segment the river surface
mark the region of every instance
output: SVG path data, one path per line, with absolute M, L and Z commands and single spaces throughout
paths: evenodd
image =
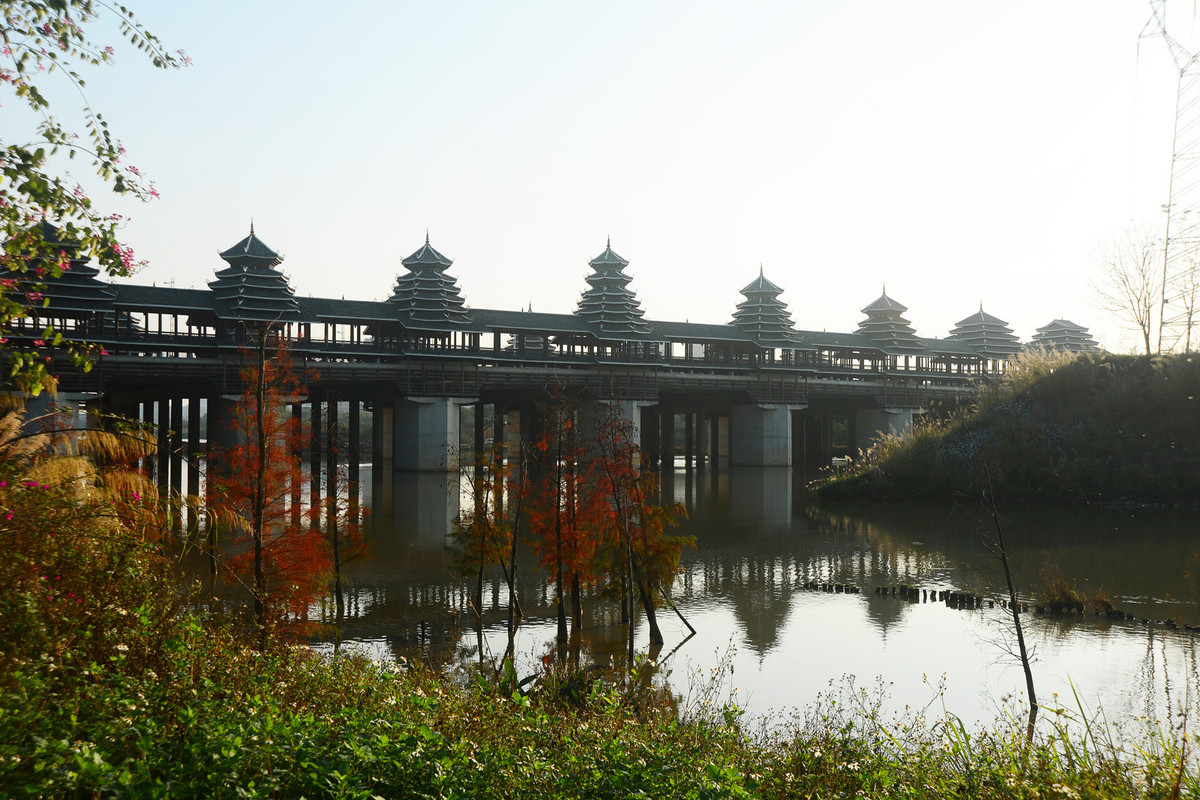
M 671 591 L 680 613 L 697 630 L 694 636 L 671 609 L 659 610 L 666 645 L 653 653 L 660 680 L 686 704 L 704 694 L 738 702 L 752 719 L 779 719 L 851 684 L 872 694 L 882 685 L 885 710 L 928 709 L 934 715 L 951 712 L 972 727 L 990 724 L 1006 713 L 1021 714 L 1026 692 L 1009 613 L 1000 606 L 1007 593 L 1000 563 L 992 553 L 994 521 L 979 505 L 819 505 L 803 491 L 807 476 L 789 468 L 729 468 L 690 474 L 678 469 L 664 476 L 664 495 L 685 504 L 690 515 L 678 532 L 695 537 L 697 549 L 684 551 L 685 571 Z M 1174 725 L 1182 708 L 1193 712 L 1200 694 L 1195 626 L 1200 625 L 1200 514 L 1190 510 L 1022 507 L 1002 510 L 1002 528 L 1021 597 L 1032 605 L 1044 575 L 1058 573 L 1085 593 L 1101 593 L 1134 620 L 1023 614 L 1039 701 L 1103 716 L 1117 726 Z M 447 663 L 494 662 L 506 651 L 507 592 L 498 573 L 487 582 L 483 629 L 476 629 L 446 536 L 458 512 L 460 492 L 445 476 L 397 473 L 387 481 L 363 471 L 370 560 L 351 566 L 347 617 L 336 633 L 340 646 L 362 649 L 379 659 L 422 654 Z M 556 648 L 551 585 L 527 565 L 517 583 L 526 615 L 514 643 L 519 674 L 533 673 Z M 623 653 L 624 632 L 614 606 L 590 600 L 578 639 L 584 661 L 605 662 Z M 930 597 L 946 590 L 982 596 L 982 608 L 959 609 Z M 639 652 L 649 652 L 646 624 L 638 623 L 636 641 Z M 915 587 L 915 599 L 891 594 L 890 586 Z M 820 584 L 850 586 L 857 591 L 824 591 Z M 332 632 L 315 646 L 331 649 Z

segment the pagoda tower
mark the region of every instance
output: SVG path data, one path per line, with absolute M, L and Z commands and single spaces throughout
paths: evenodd
M 229 265 L 216 272 L 216 279 L 208 283 L 216 299 L 215 308 L 219 319 L 247 322 L 272 322 L 285 321 L 299 316 L 299 305 L 285 275 L 277 269 L 283 258 L 258 238 L 251 223 L 249 236 L 218 255 Z
M 431 246 L 427 232 L 424 246 L 401 261 L 409 272 L 398 277 L 392 294 L 389 300 L 405 328 L 420 330 L 446 330 L 458 325 L 468 324 L 471 320 L 457 284 L 446 272 L 453 262 Z
M 924 352 L 909 321 L 901 316 L 908 308 L 888 297 L 884 288 L 882 296 L 860 311 L 868 316 L 860 323 L 856 333 L 865 335 L 871 339 L 883 350 L 890 353 Z
M 9 274 L 24 291 L 38 291 L 49 303 L 44 307 L 34 304 L 28 311 L 35 317 L 58 317 L 86 320 L 113 316 L 115 292 L 109 284 L 99 278 L 100 268 L 89 265 L 90 257 L 78 255 L 78 243 L 62 235 L 57 227 L 43 219 L 34 229 L 45 247 L 46 257 L 36 256 L 30 260 L 27 271 L 10 270 Z M 61 274 L 56 276 L 50 264 L 57 262 L 60 252 L 65 254 L 68 263 L 63 266 Z
M 1056 319 L 1037 330 L 1030 344 L 1035 347 L 1064 350 L 1070 352 L 1098 352 L 1100 348 L 1098 342 L 1091 337 L 1087 329 L 1068 320 Z
M 963 342 L 993 367 L 1006 362 L 1009 357 L 1021 349 L 1019 339 L 1005 321 L 984 312 L 981 304 L 978 312 L 958 322 L 953 330 L 949 333 L 948 338 Z
M 650 333 L 649 325 L 643 320 L 643 314 L 636 296 L 627 286 L 633 279 L 623 271 L 629 262 L 612 251 L 610 239 L 604 251 L 589 262 L 594 272 L 586 279 L 590 287 L 582 293 L 575 314 L 589 325 L 600 339 L 617 339 L 646 336 Z
M 786 305 L 778 298 L 783 290 L 765 278 L 761 266 L 759 277 L 740 291 L 746 299 L 737 305 L 731 324 L 749 334 L 759 344 L 772 347 L 793 347 L 800 344 L 801 340 Z

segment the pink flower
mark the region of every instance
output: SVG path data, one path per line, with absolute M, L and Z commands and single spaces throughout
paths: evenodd
M 34 339 L 33 343 L 35 347 L 45 347 L 45 341 L 41 339 Z

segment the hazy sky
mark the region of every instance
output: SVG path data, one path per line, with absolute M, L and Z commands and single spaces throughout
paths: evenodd
M 222 264 L 216 254 L 245 236 L 252 218 L 260 238 L 286 256 L 283 268 L 297 294 L 383 300 L 425 236 L 447 257 L 469 306 L 571 313 L 606 239 L 630 262 L 631 285 L 650 319 L 726 322 L 761 265 L 802 329 L 853 331 L 885 284 L 921 336 L 941 336 L 980 307 L 1007 321 L 1024 341 L 1054 317 L 1080 322 L 1112 350 L 1133 346 L 1092 299 L 1095 246 L 1135 220 L 1160 224 L 1167 191 L 1175 79 L 1162 41 L 1138 39 L 1151 12 L 1140 0 L 733 2 L 279 2 L 142 0 L 133 7 L 148 28 L 195 60 L 184 72 L 158 73 L 124 46 L 117 65 L 92 74 L 88 94 L 162 195 L 153 205 L 128 207 L 127 242 L 151 265 L 134 280 L 202 288 Z

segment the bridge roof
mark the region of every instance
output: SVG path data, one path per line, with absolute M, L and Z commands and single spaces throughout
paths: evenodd
M 578 315 L 525 310 L 472 309 L 469 323 L 452 326 L 454 331 L 519 333 L 547 337 L 573 337 L 598 340 L 595 328 Z M 904 348 L 894 348 L 864 333 L 796 330 L 803 343 L 791 349 L 803 350 L 842 349 L 898 355 L 942 355 L 969 357 L 981 355 L 971 342 L 958 338 L 915 338 L 906 342 Z M 210 290 L 115 283 L 108 286 L 114 293 L 113 308 L 119 312 L 160 310 L 166 313 L 187 314 L 197 318 L 197 325 L 214 320 L 214 296 Z M 393 306 L 386 301 L 307 297 L 296 297 L 300 313 L 287 321 L 295 323 L 366 325 L 398 325 Z M 753 334 L 730 324 L 693 323 L 688 321 L 646 320 L 647 330 L 637 341 L 726 344 L 751 347 L 759 345 Z M 1078 326 L 1057 321 L 1046 327 L 1052 330 L 1068 329 L 1079 331 Z
M 666 341 L 691 342 L 727 342 L 750 345 L 754 344 L 753 337 L 732 324 L 714 324 L 650 320 L 650 324 L 653 338 Z

